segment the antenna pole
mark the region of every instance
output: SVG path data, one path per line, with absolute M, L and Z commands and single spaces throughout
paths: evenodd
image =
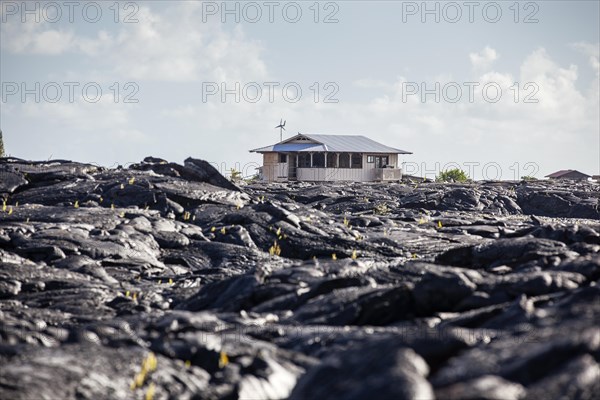
M 285 127 L 286 121 L 283 121 L 281 118 L 280 123 L 280 124 L 274 128 L 279 128 L 280 130 L 280 142 L 282 142 L 282 134 L 284 129 L 285 131 Z

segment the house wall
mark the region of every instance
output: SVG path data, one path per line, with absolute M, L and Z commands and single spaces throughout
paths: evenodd
M 375 172 L 376 170 L 375 180 L 380 181 L 397 181 L 402 179 L 402 173 L 401 169 L 395 168 L 383 168 L 381 169 L 376 169 Z
M 345 168 L 297 168 L 297 179 L 303 181 L 371 181 L 374 176 L 374 170 Z
M 367 156 L 374 155 L 365 153 L 363 156 L 363 169 L 353 168 L 298 168 L 297 173 L 298 180 L 309 181 L 356 181 L 361 182 L 374 181 L 383 175 L 375 168 L 375 163 L 367 163 Z M 399 169 L 397 154 L 387 154 L 389 157 L 389 164 L 394 166 Z M 390 169 L 385 176 L 390 179 L 401 179 L 401 172 L 392 173 Z
M 381 173 L 379 173 L 375 167 L 375 163 L 368 163 L 367 158 L 370 154 L 365 153 L 363 156 L 363 169 L 355 168 L 297 168 L 297 179 L 301 181 L 355 181 L 360 182 L 373 181 L 381 178 Z M 289 172 L 288 163 L 279 163 L 279 154 L 274 152 L 263 154 L 263 178 L 267 181 L 287 181 Z M 389 158 L 389 163 L 399 169 L 397 154 L 387 154 Z M 399 175 L 393 174 L 394 177 Z
M 263 179 L 267 181 L 280 181 L 287 180 L 288 174 L 288 163 L 279 163 L 279 154 L 274 152 L 268 153 L 263 153 L 263 167 L 262 171 L 263 175 Z
M 383 156 L 388 156 L 389 158 L 389 164 L 394 166 L 396 168 L 400 168 L 400 166 L 398 162 L 398 154 L 371 154 L 365 153 L 363 156 L 363 168 L 370 169 L 375 169 L 375 163 L 368 163 L 367 160 L 369 155 L 371 155 L 376 156 L 374 155 Z

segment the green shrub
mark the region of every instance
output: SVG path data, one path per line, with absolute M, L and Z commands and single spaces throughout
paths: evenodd
M 436 182 L 465 182 L 469 180 L 469 178 L 463 170 L 457 169 L 450 169 L 452 170 L 442 171 L 436 178 Z
M 532 176 L 524 176 L 520 178 L 524 181 L 535 181 L 538 179 Z

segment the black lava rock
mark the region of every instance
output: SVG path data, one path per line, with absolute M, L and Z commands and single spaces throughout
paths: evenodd
M 150 156 L 128 168 L 109 169 L 63 160 L 33 162 L 12 158 L 0 159 L 0 399 L 186 398 L 191 399 L 292 399 L 364 398 L 483 399 L 596 398 L 599 391 L 600 245 L 599 185 L 589 182 L 478 182 L 466 184 L 416 183 L 231 183 L 206 161 L 189 158 L 181 165 Z

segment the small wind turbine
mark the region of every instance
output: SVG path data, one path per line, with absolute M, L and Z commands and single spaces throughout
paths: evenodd
M 281 119 L 280 118 L 280 123 L 279 125 L 275 127 L 275 129 L 279 128 L 280 130 L 280 143 L 282 140 L 282 133 L 285 128 L 286 121 L 284 121 Z

